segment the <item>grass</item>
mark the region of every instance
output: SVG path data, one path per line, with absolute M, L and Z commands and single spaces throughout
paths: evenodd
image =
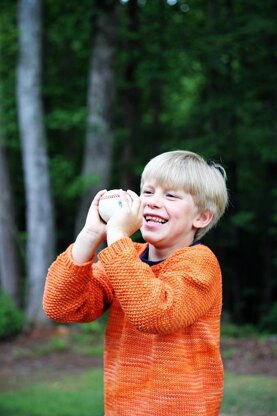
M 15 391 L 2 393 L 0 396 L 0 415 L 6 416 L 103 416 L 103 393 L 102 370 L 98 369 L 93 369 L 74 376 L 64 376 L 52 381 L 38 383 L 17 389 Z M 220 416 L 270 416 L 277 415 L 277 378 L 262 376 L 238 375 L 227 373 L 225 380 L 225 392 Z
M 225 376 L 225 389 L 223 402 L 221 410 L 221 416 L 243 416 L 277 416 L 277 378 L 273 377 L 258 375 L 240 375 L 228 373 Z
M 103 394 L 102 369 L 95 369 L 73 376 L 64 376 L 55 380 L 31 385 L 15 391 L 0 394 L 0 415 L 7 416 L 99 416 L 103 416 Z

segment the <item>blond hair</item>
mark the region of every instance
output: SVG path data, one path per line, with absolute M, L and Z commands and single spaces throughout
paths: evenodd
M 163 153 L 150 160 L 144 169 L 141 178 L 141 188 L 146 181 L 153 181 L 157 184 L 175 189 L 181 190 L 192 195 L 195 204 L 200 212 L 207 210 L 211 212 L 213 217 L 210 223 L 204 228 L 198 229 L 195 234 L 195 240 L 199 239 L 205 235 L 219 220 L 223 214 L 228 203 L 228 194 L 226 184 L 226 174 L 224 168 L 219 164 L 213 162 L 209 163 L 199 155 L 189 151 L 177 150 Z

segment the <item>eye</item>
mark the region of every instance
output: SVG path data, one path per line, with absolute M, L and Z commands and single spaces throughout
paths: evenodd
M 145 195 L 150 195 L 154 192 L 148 189 L 144 189 L 143 191 L 142 189 L 142 194 Z
M 178 198 L 177 194 L 169 192 L 169 193 L 166 194 L 167 197 L 171 199 L 175 199 Z

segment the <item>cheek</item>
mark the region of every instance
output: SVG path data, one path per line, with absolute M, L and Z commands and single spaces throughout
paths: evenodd
M 141 196 L 140 197 L 141 202 L 143 209 L 147 204 L 147 202 L 145 198 Z
M 182 208 L 178 209 L 171 210 L 171 217 L 179 221 L 184 221 L 184 219 L 186 216 L 186 211 Z
M 181 206 L 171 212 L 173 217 L 181 221 L 185 221 L 192 217 L 193 216 L 193 212 L 191 208 L 187 206 Z

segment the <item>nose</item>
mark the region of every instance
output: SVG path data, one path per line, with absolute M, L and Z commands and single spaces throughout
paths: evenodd
M 152 194 L 152 195 L 145 198 L 144 201 L 144 206 L 147 206 L 153 209 L 156 208 L 160 208 L 162 203 L 161 201 L 161 197 L 160 197 L 156 194 Z

